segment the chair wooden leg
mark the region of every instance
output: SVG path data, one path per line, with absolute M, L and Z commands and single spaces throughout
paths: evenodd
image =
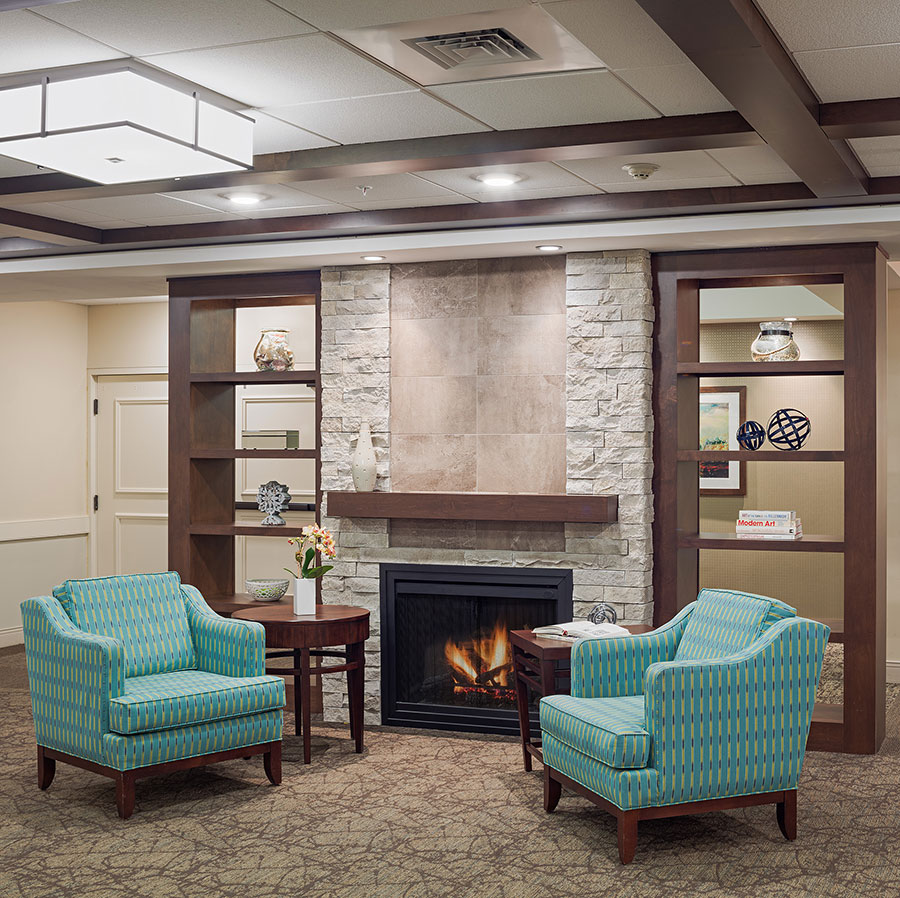
M 269 751 L 264 754 L 264 767 L 266 775 L 270 782 L 274 785 L 280 785 L 282 780 L 282 744 L 280 741 L 272 745 Z
M 624 865 L 630 863 L 634 857 L 637 843 L 638 821 L 638 811 L 632 810 L 630 811 L 621 811 L 618 817 L 618 846 L 620 862 Z
M 127 771 L 121 771 L 117 773 L 115 780 L 116 788 L 116 801 L 119 818 L 127 819 L 133 814 L 135 803 L 135 778 L 133 774 Z
M 56 760 L 46 756 L 43 746 L 37 746 L 37 766 L 38 784 L 40 790 L 46 790 L 51 784 L 54 778 L 56 770 Z
M 551 773 L 551 769 L 546 763 L 544 766 L 544 808 L 547 813 L 553 812 L 557 806 L 561 796 L 562 786 L 560 782 L 552 778 Z
M 786 839 L 792 841 L 796 840 L 797 834 L 797 790 L 785 791 L 785 801 L 777 803 L 776 808 L 777 821 L 780 829 Z

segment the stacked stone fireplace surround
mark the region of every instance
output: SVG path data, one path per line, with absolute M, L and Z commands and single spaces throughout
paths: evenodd
M 611 524 L 560 524 L 558 531 L 535 532 L 531 525 L 502 525 L 490 540 L 473 540 L 461 522 L 429 522 L 418 529 L 413 522 L 329 517 L 326 512 L 322 522 L 335 533 L 339 556 L 334 569 L 324 580 L 323 599 L 326 603 L 363 606 L 371 611 L 371 638 L 367 644 L 366 723 L 380 723 L 380 626 L 379 565 L 383 562 L 572 569 L 575 615 L 583 617 L 596 601 L 612 603 L 625 623 L 645 623 L 652 619 L 652 414 L 651 410 L 653 309 L 649 253 L 641 250 L 569 254 L 565 261 L 565 440 L 565 491 L 569 494 L 618 494 L 619 520 Z M 353 489 L 349 461 L 361 421 L 369 421 L 376 449 L 378 491 L 391 490 L 391 265 L 326 269 L 322 273 L 322 491 Z M 347 690 L 340 677 L 323 678 L 325 720 L 347 721 Z M 435 265 L 434 302 L 441 302 L 441 262 Z M 517 260 L 507 260 L 514 273 Z

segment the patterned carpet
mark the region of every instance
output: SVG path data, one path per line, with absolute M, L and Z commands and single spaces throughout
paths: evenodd
M 320 727 L 313 741 L 313 765 L 304 768 L 297 739 L 286 737 L 283 786 L 268 786 L 260 761 L 236 761 L 138 783 L 136 815 L 126 823 L 115 817 L 112 781 L 62 764 L 49 791 L 42 794 L 35 785 L 33 736 L 22 654 L 0 655 L 0 734 L 4 747 L 0 785 L 0 895 L 21 898 L 103 898 L 126 895 L 135 898 L 271 898 L 278 895 L 313 898 L 565 898 L 577 896 L 620 896 L 629 898 L 807 896 L 900 896 L 900 687 L 890 687 L 888 737 L 879 756 L 861 758 L 813 753 L 808 756 L 800 791 L 798 842 L 788 844 L 778 831 L 773 808 L 755 808 L 641 824 L 636 861 L 629 867 L 618 866 L 613 820 L 581 798 L 565 794 L 553 817 L 542 812 L 540 777 L 522 772 L 518 746 L 509 741 L 375 728 L 368 731 L 366 754 L 356 756 L 342 728 Z

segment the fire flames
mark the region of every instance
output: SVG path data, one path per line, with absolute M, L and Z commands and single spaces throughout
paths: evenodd
M 445 645 L 445 656 L 450 666 L 454 681 L 454 692 L 458 693 L 481 692 L 496 695 L 512 694 L 513 688 L 511 673 L 512 669 L 511 652 L 505 624 L 498 622 L 490 636 L 471 640 L 458 644 L 449 639 Z

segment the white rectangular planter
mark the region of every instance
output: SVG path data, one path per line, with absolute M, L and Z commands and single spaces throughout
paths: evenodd
M 316 579 L 298 578 L 294 578 L 293 599 L 293 613 L 298 616 L 305 615 L 314 615 L 316 611 Z

